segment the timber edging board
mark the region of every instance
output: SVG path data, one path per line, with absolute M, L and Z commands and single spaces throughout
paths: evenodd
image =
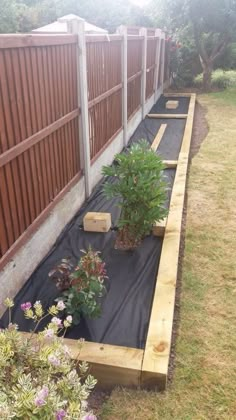
M 131 386 L 156 387 L 161 390 L 165 390 L 167 379 L 173 321 L 175 294 L 175 289 L 177 277 L 179 248 L 186 179 L 188 164 L 188 159 L 191 140 L 194 111 L 196 95 L 194 93 L 191 97 L 184 135 L 178 161 L 176 174 L 171 197 L 170 207 L 162 249 L 150 319 L 145 350 L 85 341 L 79 352 L 78 340 L 65 339 L 65 343 L 75 359 L 88 362 L 91 374 L 95 375 L 100 388 L 110 388 L 116 386 Z M 160 142 L 165 130 L 164 126 L 159 133 Z
M 188 117 L 188 114 L 176 114 L 172 113 L 174 114 L 148 114 L 147 116 L 148 118 L 161 119 L 184 119 Z
M 187 119 L 174 182 L 164 238 L 162 248 L 160 261 L 150 318 L 147 338 L 142 367 L 141 385 L 148 388 L 156 385 L 160 390 L 166 389 L 170 353 L 174 312 L 176 285 L 177 280 L 179 251 L 182 221 L 189 154 L 191 141 L 196 94 L 192 94 L 190 101 L 188 115 Z
M 152 141 L 151 149 L 155 152 L 157 149 L 164 135 L 165 131 L 167 127 L 167 124 L 161 124 L 161 125 L 153 142 Z

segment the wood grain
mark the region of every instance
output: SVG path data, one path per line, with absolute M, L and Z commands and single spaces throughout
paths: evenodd
M 181 233 L 182 217 L 184 202 L 186 180 L 191 139 L 196 96 L 194 93 L 191 98 L 187 120 L 176 173 L 171 198 L 170 206 L 163 243 L 156 284 L 147 337 L 142 368 L 142 375 L 141 382 L 143 386 L 148 387 L 156 385 L 162 390 L 166 388 L 169 358 L 170 354 L 174 309 L 176 284 L 178 268 L 179 249 Z
M 151 146 L 151 149 L 154 151 L 156 151 L 163 137 L 167 127 L 167 124 L 161 124 L 161 125 L 155 138 Z
M 187 118 L 188 114 L 148 114 L 147 116 L 148 118 L 165 119 L 183 119 Z

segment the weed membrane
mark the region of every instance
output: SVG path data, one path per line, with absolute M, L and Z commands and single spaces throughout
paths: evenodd
M 77 263 L 81 256 L 81 249 L 88 249 L 90 244 L 94 250 L 100 250 L 102 258 L 106 263 L 108 277 L 107 284 L 107 293 L 102 299 L 102 316 L 95 320 L 83 318 L 80 324 L 70 329 L 67 334 L 68 338 L 75 339 L 83 337 L 88 341 L 138 348 L 144 348 L 145 344 L 152 302 L 162 245 L 162 239 L 151 235 L 146 237 L 138 248 L 133 251 L 114 250 L 117 223 L 120 215 L 120 210 L 116 206 L 118 199 L 107 200 L 103 193 L 104 179 L 96 187 L 91 196 L 85 203 L 74 218 L 65 228 L 57 240 L 50 252 L 43 260 L 16 296 L 12 316 L 12 322 L 17 323 L 21 331 L 28 331 L 33 328 L 33 323 L 25 319 L 19 305 L 24 302 L 33 302 L 40 300 L 46 309 L 60 295 L 53 281 L 48 278 L 49 271 L 60 262 L 62 258 L 69 257 L 73 263 Z M 151 144 L 154 139 L 161 124 L 168 123 L 166 131 L 157 152 L 165 159 L 176 160 L 178 157 L 185 125 L 185 120 L 162 120 L 145 118 L 138 127 L 131 139 L 129 145 L 143 138 Z M 107 233 L 96 233 L 84 232 L 82 226 L 83 216 L 89 211 L 108 212 L 112 214 L 112 229 Z M 163 172 L 169 185 L 168 198 L 166 204 L 168 208 L 175 175 L 175 169 L 168 169 Z M 155 113 L 166 113 L 165 106 L 166 98 L 162 97 L 150 112 Z M 189 98 L 181 98 L 178 113 L 187 113 Z M 0 326 L 5 328 L 8 323 L 8 317 L 6 312 L 1 319 Z M 114 178 L 106 178 L 111 182 L 115 182 Z M 45 326 L 42 321 L 41 330 Z

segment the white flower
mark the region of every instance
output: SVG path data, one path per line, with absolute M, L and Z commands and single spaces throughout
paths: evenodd
M 70 357 L 71 355 L 71 353 L 68 347 L 69 346 L 64 345 L 63 347 L 64 355 Z
M 63 301 L 59 301 L 57 304 L 58 311 L 59 310 L 61 311 L 65 309 L 65 305 Z
M 62 326 L 62 322 L 60 318 L 56 317 L 53 317 L 51 321 L 51 323 L 57 326 L 57 327 L 61 327 Z
M 69 314 L 66 318 L 66 320 L 70 323 L 72 323 L 72 316 L 70 315 Z

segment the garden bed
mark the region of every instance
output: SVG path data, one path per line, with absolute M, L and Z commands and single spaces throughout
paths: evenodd
M 102 252 L 102 258 L 106 263 L 109 279 L 107 284 L 108 292 L 102 301 L 102 316 L 95 320 L 83 319 L 79 326 L 73 327 L 68 334 L 68 344 L 77 355 L 76 339 L 82 337 L 86 340 L 80 355 L 81 360 L 87 360 L 91 365 L 92 371 L 102 385 L 142 385 L 149 386 L 156 385 L 163 389 L 166 383 L 171 337 L 180 234 L 187 168 L 195 100 L 195 95 L 192 95 L 189 106 L 189 97 L 179 97 L 179 106 L 177 110 L 165 110 L 166 98 L 162 97 L 153 108 L 151 114 L 188 114 L 187 119 L 146 119 L 141 123 L 131 139 L 130 144 L 145 137 L 151 145 L 161 125 L 165 123 L 167 127 L 157 150 L 165 160 L 178 160 L 177 169 L 166 169 L 165 173 L 169 186 L 169 195 L 166 206 L 170 208 L 164 239 L 148 235 L 136 250 L 127 252 L 114 249 L 117 222 L 119 218 L 119 211 L 115 205 L 116 199 L 108 201 L 102 193 L 102 181 L 95 189 L 92 195 L 69 225 L 65 228 L 49 254 L 42 262 L 15 298 L 15 307 L 13 313 L 13 321 L 17 323 L 23 332 L 29 328 L 20 309 L 21 302 L 41 300 L 43 306 L 50 306 L 58 295 L 58 291 L 55 285 L 48 277 L 49 271 L 65 257 L 69 257 L 76 263 L 81 255 L 81 249 L 87 249 L 89 245 Z M 112 216 L 112 228 L 107 234 L 84 232 L 82 226 L 83 215 L 89 211 L 111 212 Z M 1 324 L 6 325 L 7 319 L 4 315 Z

